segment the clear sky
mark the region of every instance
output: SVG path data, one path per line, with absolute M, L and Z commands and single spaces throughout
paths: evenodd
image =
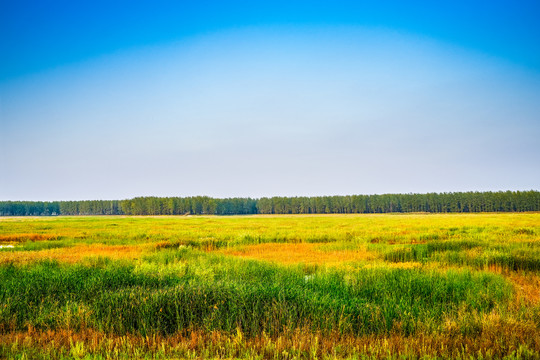
M 4 0 L 0 2 L 0 200 L 122 199 L 137 196 L 274 196 L 513 190 L 540 190 L 540 4 L 536 1 L 389 1 L 271 1 L 160 1 L 144 2 Z

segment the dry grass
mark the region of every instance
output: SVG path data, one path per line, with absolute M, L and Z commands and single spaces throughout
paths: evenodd
M 283 264 L 296 264 L 300 263 L 307 264 L 313 264 L 331 266 L 341 266 L 348 262 L 371 260 L 376 258 L 376 254 L 368 251 L 364 248 L 355 250 L 346 250 L 324 251 L 320 250 L 321 244 L 311 243 L 267 243 L 241 247 L 237 249 L 221 251 L 226 254 L 234 256 Z
M 159 358 L 244 358 L 249 354 L 265 359 L 303 359 L 359 357 L 369 359 L 395 359 L 397 354 L 402 354 L 404 358 L 471 359 L 470 354 L 475 354 L 475 358 L 501 358 L 511 354 L 516 358 L 539 359 L 540 344 L 538 334 L 531 334 L 529 329 L 523 329 L 496 321 L 482 333 L 475 336 L 436 334 L 405 337 L 397 334 L 358 336 L 344 335 L 336 333 L 326 336 L 304 329 L 296 329 L 287 334 L 271 337 L 263 333 L 256 337 L 246 338 L 241 332 L 231 333 L 192 330 L 170 336 L 153 335 L 144 337 L 133 335 L 118 336 L 87 329 L 76 332 L 65 329 L 37 331 L 30 328 L 27 332 L 13 332 L 0 335 L 0 348 L 4 345 L 15 353 L 36 349 L 53 359 L 62 358 L 66 355 L 75 358 L 99 354 L 108 358 L 115 358 L 120 354 L 133 358 L 142 358 L 146 354 L 159 354 Z M 502 332 L 506 335 L 502 339 L 498 337 Z
M 59 237 L 57 236 L 59 235 L 49 234 L 23 233 L 18 234 L 0 234 L 0 243 L 15 243 L 25 241 L 34 241 L 55 240 Z
M 97 244 L 91 245 L 77 245 L 77 246 L 35 251 L 26 251 L 0 252 L 0 264 L 11 263 L 23 264 L 43 260 L 54 260 L 66 263 L 75 263 L 87 258 L 98 257 L 106 257 L 112 259 L 130 259 L 132 260 L 140 258 L 146 247 L 139 245 L 121 245 L 123 246 L 110 245 L 112 246 Z
M 525 274 L 512 273 L 505 275 L 513 282 L 516 293 L 516 301 L 523 301 L 528 304 L 533 305 L 537 305 L 540 301 L 540 276 L 536 274 Z

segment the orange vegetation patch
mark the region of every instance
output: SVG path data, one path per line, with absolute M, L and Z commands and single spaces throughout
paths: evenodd
M 0 235 L 0 242 L 12 242 L 29 241 L 27 240 L 33 241 L 50 240 L 54 240 L 59 237 L 56 235 L 47 234 L 25 233 L 19 233 L 15 234 L 8 234 Z
M 513 282 L 517 297 L 518 300 L 523 300 L 531 304 L 536 304 L 540 302 L 540 276 L 533 274 L 523 275 L 514 273 L 507 276 Z
M 365 249 L 349 250 L 321 251 L 319 248 L 322 244 L 308 243 L 266 243 L 264 244 L 252 245 L 232 250 L 225 250 L 223 253 L 234 256 L 285 264 L 294 264 L 298 263 L 309 264 L 321 264 L 333 266 L 339 265 L 345 262 L 368 260 L 374 259 L 376 256 Z
M 62 262 L 75 263 L 85 258 L 98 257 L 105 257 L 113 259 L 136 259 L 140 257 L 144 248 L 138 245 L 120 246 L 110 246 L 98 244 L 99 245 L 79 245 L 72 247 L 68 247 L 35 251 L 18 251 L 4 252 L 0 253 L 0 263 L 27 263 L 40 260 L 56 260 Z

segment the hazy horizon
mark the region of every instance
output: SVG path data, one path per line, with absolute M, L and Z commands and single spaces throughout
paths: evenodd
M 136 198 L 184 198 L 207 197 L 213 199 L 222 200 L 238 198 L 257 200 L 268 198 L 280 197 L 285 198 L 304 198 L 344 196 L 370 196 L 393 195 L 418 195 L 450 193 L 480 193 L 493 192 L 493 193 L 510 191 L 511 192 L 539 192 L 540 190 L 536 189 L 524 189 L 520 190 L 506 190 L 484 191 L 478 191 L 474 190 L 459 192 L 422 193 L 378 193 L 366 194 L 362 193 L 348 194 L 329 194 L 307 195 L 275 195 L 256 197 L 252 196 L 230 197 L 214 197 L 203 194 L 199 194 L 183 196 L 171 195 L 158 196 L 154 195 L 139 195 L 127 198 L 104 198 L 100 199 L 94 198 L 68 199 L 1 199 L 0 202 L 67 202 L 71 201 L 75 202 L 84 201 L 117 201 L 132 200 Z
M 494 3 L 490 9 L 458 3 L 442 8 L 417 2 L 408 7 L 367 5 L 311 3 L 293 6 L 278 2 L 275 6 L 195 4 L 106 9 L 105 3 L 86 5 L 56 4 L 46 10 L 7 2 L 0 5 L 2 25 L 0 76 L 0 200 L 70 200 L 125 199 L 140 196 L 188 196 L 235 197 L 306 196 L 477 191 L 536 190 L 540 188 L 540 25 L 534 20 L 539 8 L 535 3 Z M 453 21 L 442 20 L 453 14 Z

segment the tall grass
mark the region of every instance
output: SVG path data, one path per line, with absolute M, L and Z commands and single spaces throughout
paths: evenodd
M 526 244 L 517 244 L 494 246 L 488 243 L 481 243 L 469 240 L 460 240 L 458 241 L 447 241 L 416 245 L 378 248 L 382 253 L 385 260 L 393 262 L 406 262 L 410 261 L 421 262 L 426 262 L 433 261 L 456 265 L 468 265 L 483 269 L 487 269 L 493 267 L 497 267 L 512 271 L 540 271 L 540 248 Z
M 540 358 L 540 295 L 534 284 L 540 284 L 540 214 L 415 215 L 224 217 L 71 217 L 0 220 L 0 243 L 16 246 L 0 250 L 0 357 L 75 358 L 94 355 L 105 358 L 170 357 L 321 358 L 340 357 L 363 358 L 430 357 Z
M 318 272 L 307 278 L 303 267 L 284 268 L 252 261 L 248 262 L 186 250 L 176 251 L 164 250 L 148 260 L 173 266 L 176 260 L 177 273 L 156 274 L 119 262 L 106 262 L 98 266 L 69 266 L 47 261 L 27 267 L 4 266 L 0 268 L 0 280 L 3 285 L 0 296 L 3 307 L 0 313 L 0 323 L 3 328 L 22 329 L 30 325 L 36 328 L 57 328 L 67 323 L 65 317 L 70 307 L 86 309 L 85 318 L 71 323 L 89 322 L 84 326 L 91 326 L 106 332 L 151 334 L 156 333 L 170 334 L 187 329 L 234 331 L 238 329 L 251 336 L 262 333 L 278 334 L 286 329 L 309 328 L 315 331 L 361 334 L 382 334 L 398 330 L 404 334 L 413 334 L 420 328 L 439 328 L 443 318 L 464 308 L 486 314 L 498 303 L 510 299 L 511 287 L 502 277 L 493 274 L 462 271 L 444 273 L 411 269 L 359 269 L 353 272 L 332 271 Z M 191 260 L 185 266 L 182 261 Z

